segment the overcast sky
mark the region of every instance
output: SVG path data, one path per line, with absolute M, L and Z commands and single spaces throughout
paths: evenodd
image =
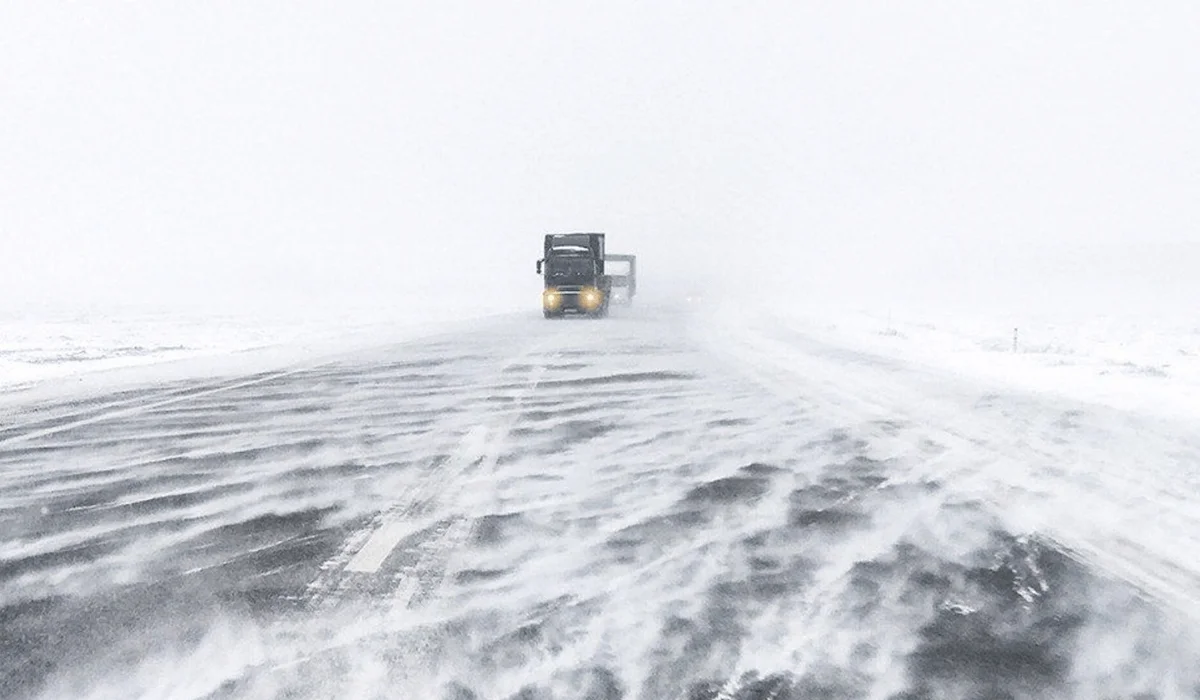
M 163 305 L 354 304 L 419 297 L 432 291 L 537 305 L 540 236 L 551 231 L 606 230 L 611 251 L 642 255 L 643 289 L 661 291 L 695 277 L 751 286 L 793 287 L 805 295 L 983 306 L 1018 297 L 1028 303 L 1071 297 L 1098 307 L 1126 300 L 1200 307 L 1200 2 L 562 2 L 243 2 L 52 3 L 32 0 L 0 6 L 0 306 L 101 305 L 141 300 Z

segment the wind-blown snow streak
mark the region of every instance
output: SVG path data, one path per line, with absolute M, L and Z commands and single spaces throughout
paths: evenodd
M 28 415 L 0 441 L 0 695 L 105 698 L 428 697 L 460 700 L 801 698 L 1194 697 L 1200 687 L 1194 531 L 1196 443 L 1179 427 L 1102 408 L 997 392 L 924 368 L 834 346 L 817 337 L 748 318 L 641 310 L 598 322 L 512 318 L 506 327 L 409 342 L 310 367 L 210 386 L 165 386 L 101 400 L 94 414 L 69 406 L 42 406 L 49 421 Z

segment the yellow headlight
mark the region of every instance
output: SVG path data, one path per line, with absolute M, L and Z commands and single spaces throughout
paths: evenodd
M 580 305 L 587 310 L 594 310 L 600 307 L 603 300 L 603 295 L 599 290 L 592 288 L 586 288 L 580 292 Z
M 561 306 L 562 302 L 562 296 L 557 290 L 552 289 L 544 291 L 543 295 L 543 305 L 545 309 L 551 310 L 555 310 Z

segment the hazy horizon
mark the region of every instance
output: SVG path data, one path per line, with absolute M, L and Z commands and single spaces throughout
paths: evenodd
M 610 250 L 639 254 L 645 294 L 666 296 L 690 286 L 794 291 L 805 298 L 932 307 L 1197 308 L 1200 254 L 1200 81 L 1200 6 L 1181 1 L 1103 7 L 1084 2 L 878 5 L 765 2 L 746 7 L 619 3 L 253 4 L 9 4 L 0 14 L 0 308 L 146 305 L 200 309 L 402 306 L 432 294 L 513 306 L 537 303 L 533 264 L 546 231 L 606 231 Z

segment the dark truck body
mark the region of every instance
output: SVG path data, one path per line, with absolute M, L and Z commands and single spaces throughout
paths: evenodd
M 544 277 L 543 312 L 547 318 L 573 313 L 597 317 L 607 315 L 616 288 L 620 291 L 618 300 L 630 301 L 636 289 L 635 257 L 627 255 L 607 255 L 605 249 L 605 234 L 601 233 L 546 234 L 544 241 L 543 258 L 537 262 L 537 271 Z M 606 273 L 607 261 L 628 263 L 628 273 L 614 276 Z

